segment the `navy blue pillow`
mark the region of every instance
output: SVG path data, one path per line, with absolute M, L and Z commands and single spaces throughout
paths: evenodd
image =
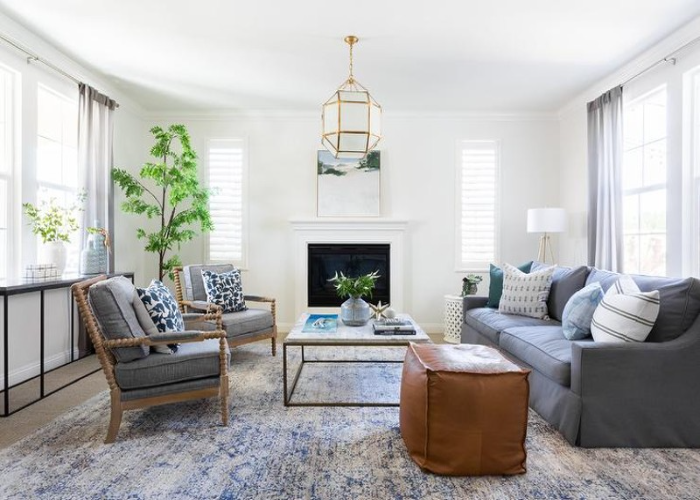
M 205 270 L 201 271 L 208 302 L 221 306 L 224 313 L 244 311 L 247 309 L 244 298 L 240 269 L 233 269 L 232 271 L 221 273 Z
M 139 297 L 145 306 L 158 331 L 163 333 L 168 332 L 181 332 L 185 330 L 184 321 L 176 300 L 168 288 L 161 282 L 153 279 L 148 288 L 137 288 L 137 292 Z

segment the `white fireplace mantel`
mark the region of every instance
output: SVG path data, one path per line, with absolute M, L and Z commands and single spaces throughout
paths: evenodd
M 344 219 L 324 219 L 290 220 L 294 233 L 295 259 L 294 273 L 295 293 L 295 312 L 297 317 L 303 312 L 322 312 L 328 308 L 315 308 L 309 309 L 307 301 L 308 255 L 308 245 L 316 243 L 331 243 L 390 244 L 390 282 L 392 307 L 399 311 L 404 311 L 405 237 L 409 221 L 392 219 Z

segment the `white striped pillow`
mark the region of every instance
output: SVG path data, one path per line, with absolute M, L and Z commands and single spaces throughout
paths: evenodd
M 593 338 L 596 342 L 610 342 L 614 343 L 637 342 L 642 342 L 646 339 L 654 325 L 659 313 L 659 290 L 642 293 L 631 277 L 622 275 L 609 289 L 594 313 L 591 325 L 591 331 Z

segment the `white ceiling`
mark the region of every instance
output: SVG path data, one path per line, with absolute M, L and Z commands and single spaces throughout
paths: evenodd
M 520 112 L 557 110 L 584 89 L 700 14 L 699 0 L 434 0 L 430 1 L 350 0 L 338 3 L 331 0 L 122 0 L 109 2 L 89 0 L 0 0 L 0 10 L 78 61 L 101 74 L 144 107 L 152 111 L 235 110 L 315 110 L 347 76 L 348 53 L 343 37 L 353 33 L 361 38 L 355 49 L 355 75 L 387 110 Z

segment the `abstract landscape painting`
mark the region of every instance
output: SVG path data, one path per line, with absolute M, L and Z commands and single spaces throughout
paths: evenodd
M 321 149 L 317 156 L 317 213 L 319 217 L 349 217 L 380 216 L 380 151 L 372 151 L 363 159 L 352 159 L 334 158 L 330 152 Z

